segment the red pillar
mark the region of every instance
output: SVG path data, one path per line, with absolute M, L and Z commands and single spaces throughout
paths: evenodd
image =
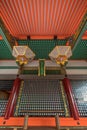
M 75 120 L 79 120 L 79 115 L 76 104 L 73 97 L 72 86 L 71 88 L 70 80 L 68 78 L 64 78 L 63 81 L 64 88 L 67 96 L 68 101 L 70 108 L 71 115 L 72 115 Z
M 5 119 L 7 119 L 12 116 L 13 116 L 14 110 L 16 103 L 19 91 L 21 80 L 20 78 L 16 78 L 13 85 L 12 91 L 9 98 L 6 110 L 5 115 Z

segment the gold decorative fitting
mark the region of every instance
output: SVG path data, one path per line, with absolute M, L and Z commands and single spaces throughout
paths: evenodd
M 72 56 L 71 46 L 56 46 L 50 53 L 49 55 L 50 59 L 58 64 L 64 65 L 68 60 L 69 57 Z
M 16 59 L 17 63 L 18 61 L 20 65 L 25 64 L 26 64 L 30 61 L 34 59 L 35 55 L 31 49 L 27 46 L 14 46 L 13 49 L 13 55 Z

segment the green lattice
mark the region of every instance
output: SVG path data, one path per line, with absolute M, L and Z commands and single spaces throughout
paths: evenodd
M 79 44 L 77 45 L 73 53 L 73 57 L 72 55 L 71 59 L 87 59 L 87 40 L 80 40 Z
M 34 75 L 32 74 L 37 75 L 38 75 L 38 70 L 24 70 L 23 73 L 24 74 L 28 75 L 26 74 Z
M 65 45 L 66 41 L 67 40 L 58 40 L 55 44 L 55 40 L 30 40 L 32 41 L 26 40 L 20 40 L 18 41 L 20 45 L 29 45 L 29 47 L 33 50 L 36 55 L 36 59 L 47 59 L 50 57 L 48 56 L 51 51 L 55 46 L 56 45 Z M 80 41 L 77 46 L 73 53 L 73 56 L 69 59 L 87 59 L 87 40 L 80 40 Z
M 47 59 L 50 57 L 48 56 L 50 52 L 55 46 L 55 45 L 59 44 L 57 45 L 63 45 L 67 42 L 64 40 L 60 40 L 55 43 L 55 41 L 53 40 L 29 40 L 31 41 L 27 40 L 21 40 L 17 42 L 21 45 L 29 45 L 29 47 L 33 50 L 36 55 L 36 59 Z
M 49 56 L 48 56 L 51 51 L 55 46 L 55 45 L 59 44 L 57 45 L 65 45 L 66 41 L 67 40 L 58 40 L 55 44 L 55 40 L 29 40 L 31 41 L 27 40 L 20 40 L 18 41 L 19 45 L 29 45 L 29 47 L 33 50 L 36 55 L 36 57 L 34 58 L 39 59 L 49 59 Z M 75 49 L 73 53 L 73 56 L 69 59 L 87 59 L 87 40 L 80 40 L 80 41 Z M 0 40 L 0 57 L 1 61 L 3 59 L 14 59 L 11 53 L 8 48 L 6 43 L 4 42 L 6 41 Z
M 10 51 L 9 50 L 9 49 L 6 43 L 4 42 L 6 41 L 0 40 L 0 60 L 6 59 L 11 60 L 9 59 L 14 59 Z

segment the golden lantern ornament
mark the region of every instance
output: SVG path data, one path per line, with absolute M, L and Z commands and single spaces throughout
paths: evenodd
M 69 57 L 72 56 L 71 46 L 56 46 L 50 53 L 49 55 L 50 59 L 58 64 L 63 65 L 67 62 Z
M 28 62 L 33 60 L 35 56 L 35 55 L 31 49 L 27 46 L 14 46 L 13 49 L 13 55 L 16 59 L 17 63 L 18 61 L 20 65 L 25 64 L 29 63 Z

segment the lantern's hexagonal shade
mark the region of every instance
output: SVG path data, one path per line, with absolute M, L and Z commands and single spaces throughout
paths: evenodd
M 31 49 L 27 46 L 14 46 L 13 49 L 13 55 L 16 59 L 16 61 L 17 61 L 21 64 L 26 64 L 30 61 L 34 59 L 35 55 Z
M 72 56 L 71 46 L 56 46 L 51 52 L 49 55 L 50 59 L 58 64 L 60 64 L 64 65 L 66 61 L 67 61 L 70 56 Z

